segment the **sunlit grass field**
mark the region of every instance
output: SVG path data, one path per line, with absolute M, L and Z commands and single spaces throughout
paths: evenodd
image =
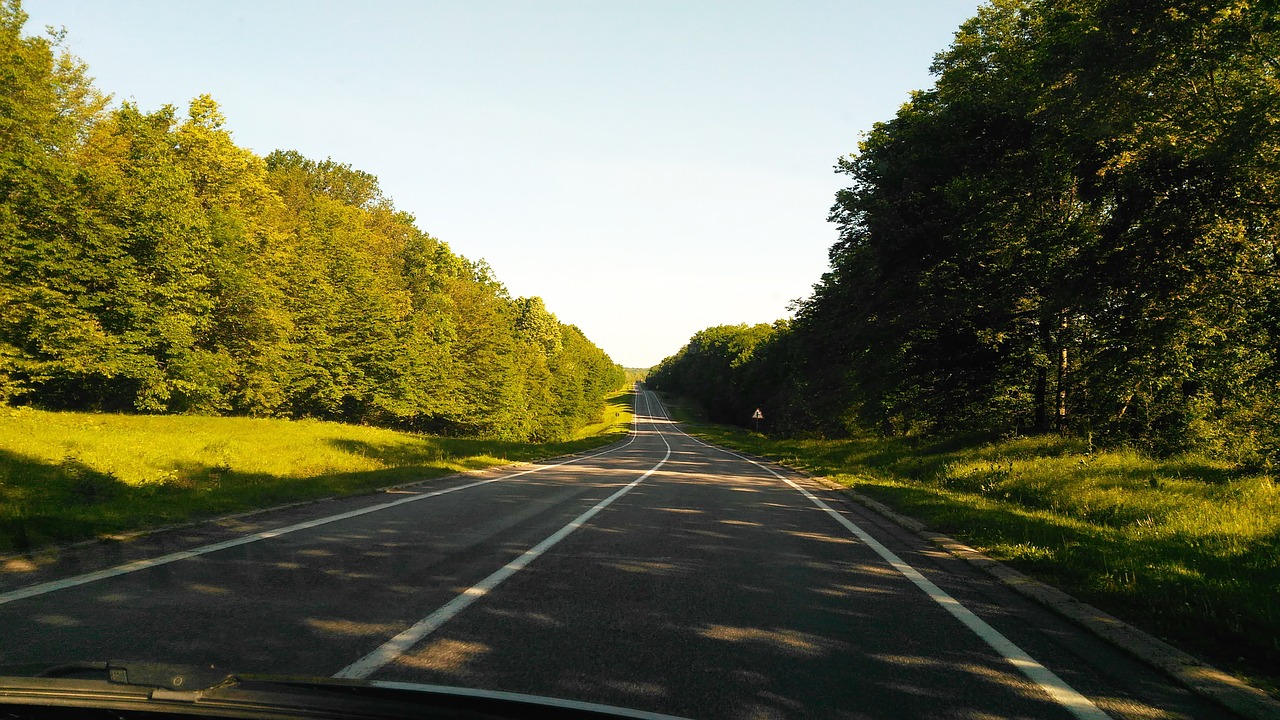
M 953 535 L 995 557 L 1165 637 L 1172 638 L 1262 682 L 1274 691 L 1280 672 L 1280 490 L 1271 474 L 1237 468 L 1212 458 L 1191 455 L 1158 461 L 1129 449 L 1095 450 L 1082 441 L 1055 436 L 1022 437 L 991 442 L 970 438 L 938 439 L 869 437 L 845 440 L 777 439 L 723 426 L 692 424 L 688 430 L 712 442 L 770 458 L 843 484 L 926 523 L 931 529 Z M 678 417 L 690 421 L 690 414 L 677 408 Z
M 545 444 L 430 436 L 332 422 L 220 417 L 127 415 L 37 411 L 27 408 L 0 408 L 0 551 L 24 550 L 52 542 L 78 540 L 302 500 L 353 493 L 475 469 L 581 451 L 618 440 L 627 433 L 632 419 L 632 393 L 628 391 L 611 396 L 599 422 L 580 429 L 569 442 Z

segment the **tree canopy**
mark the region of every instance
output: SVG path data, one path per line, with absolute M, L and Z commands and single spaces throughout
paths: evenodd
M 562 438 L 598 414 L 605 396 L 623 383 L 623 371 L 575 327 L 560 323 L 539 298 L 512 298 L 485 264 L 459 257 L 382 194 L 376 176 L 330 159 L 315 161 L 292 151 L 276 151 L 264 158 L 235 144 L 216 101 L 205 95 L 192 100 L 184 117 L 173 105 L 148 112 L 128 102 L 115 105 L 92 85 L 85 66 L 60 47 L 60 36 L 24 36 L 25 15 L 18 0 L 0 0 L 0 402 L 115 411 L 222 413 L 337 419 L 435 431 L 533 439 Z
M 994 0 L 960 28 L 951 46 L 935 58 L 935 85 L 914 93 L 893 118 L 877 125 L 835 169 L 851 180 L 831 209 L 840 237 L 830 250 L 831 265 L 786 329 L 706 388 L 719 404 L 737 396 L 786 398 L 774 412 L 780 427 L 838 433 L 869 427 L 892 433 L 959 430 L 1079 432 L 1131 443 L 1162 453 L 1201 448 L 1241 458 L 1272 458 L 1280 448 L 1277 323 L 1277 190 L 1280 180 L 1280 18 L 1270 4 L 1244 0 L 1210 0 L 1192 5 L 1128 0 Z M 652 380 L 674 388 L 695 362 L 689 348 L 664 362 Z

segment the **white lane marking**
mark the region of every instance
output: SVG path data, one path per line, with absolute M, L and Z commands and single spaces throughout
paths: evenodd
M 600 502 L 524 553 L 463 592 L 409 628 L 401 632 L 367 655 L 334 674 L 333 678 L 364 679 L 399 657 L 470 605 L 486 595 L 504 581 L 528 565 L 616 500 L 624 495 L 663 466 L 671 456 L 671 447 L 659 429 L 658 434 L 667 448 L 663 459 L 639 477 Z M 638 429 L 639 419 L 637 415 L 634 426 Z M 646 395 L 646 407 L 648 412 L 649 399 Z
M 625 442 L 600 452 L 579 456 L 552 465 L 540 465 L 532 469 L 423 494 L 418 494 L 381 504 L 236 538 L 191 549 L 127 563 L 102 570 L 62 579 L 28 586 L 0 594 L 0 605 L 171 563 L 336 522 L 459 491 L 511 479 L 619 451 L 633 443 L 636 436 L 634 428 Z
M 888 563 L 962 623 L 1075 717 L 1081 720 L 1111 720 L 1109 716 L 1058 676 L 1040 663 L 953 597 L 939 587 L 856 524 L 801 486 L 758 461 L 703 441 L 690 435 L 673 423 L 674 430 L 697 443 L 755 465 L 791 486 L 828 514 L 872 549 Z

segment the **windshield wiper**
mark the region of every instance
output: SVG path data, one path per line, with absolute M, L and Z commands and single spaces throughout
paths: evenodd
M 193 692 L 212 688 L 219 685 L 236 681 L 234 675 L 211 666 L 205 667 L 173 664 L 111 661 L 107 662 L 78 662 L 53 666 L 37 672 L 36 677 L 51 678 L 68 678 L 105 680 L 115 684 Z

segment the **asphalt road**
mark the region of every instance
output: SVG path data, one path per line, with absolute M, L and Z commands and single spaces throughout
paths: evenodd
M 667 419 L 655 396 L 644 391 L 637 396 L 637 424 L 629 440 L 588 456 L 474 477 L 442 479 L 409 490 L 317 504 L 115 544 L 70 550 L 46 561 L 8 563 L 0 573 L 0 664 L 126 659 L 208 664 L 244 672 L 328 675 L 474 687 L 575 699 L 695 718 L 1217 718 L 1229 715 L 888 521 L 780 469 L 764 466 L 689 438 Z

